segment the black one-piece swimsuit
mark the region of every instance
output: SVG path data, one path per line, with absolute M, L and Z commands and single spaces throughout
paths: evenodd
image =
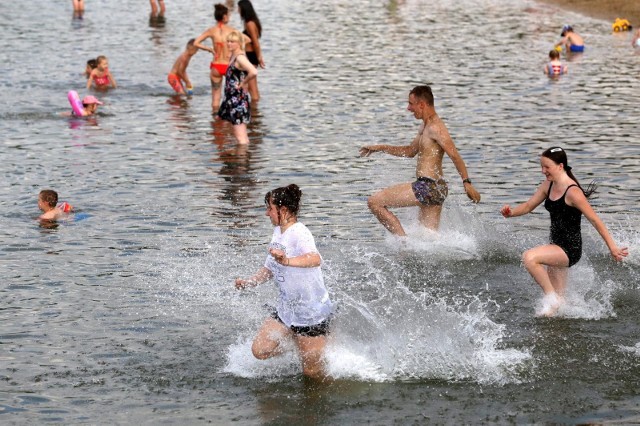
M 581 222 L 582 213 L 579 209 L 566 205 L 565 198 L 568 189 L 576 185 L 570 185 L 562 196 L 556 200 L 551 200 L 549 196 L 553 182 L 550 183 L 548 195 L 545 200 L 544 207 L 550 214 L 551 221 L 550 234 L 550 242 L 558 246 L 564 250 L 568 257 L 569 261 L 569 266 L 572 266 L 580 260 L 582 253 Z

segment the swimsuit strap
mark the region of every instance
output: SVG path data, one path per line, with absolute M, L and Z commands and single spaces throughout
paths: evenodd
M 550 184 L 547 196 L 546 198 L 550 201 L 554 202 L 563 199 L 566 195 L 566 194 L 571 187 L 580 187 L 576 184 L 573 184 L 569 185 L 565 191 L 562 196 L 555 200 L 550 200 L 550 194 L 553 183 L 554 182 L 550 182 Z
M 222 33 L 222 29 L 224 25 L 224 23 L 222 22 L 218 22 L 216 26 L 217 26 L 217 28 L 221 30 L 221 34 Z M 216 45 L 220 45 L 224 46 L 225 43 L 223 42 L 215 42 L 214 40 L 214 44 Z
M 567 195 L 566 194 L 571 187 L 578 187 L 578 185 L 576 184 L 572 184 L 568 186 L 563 195 L 561 198 L 563 198 Z

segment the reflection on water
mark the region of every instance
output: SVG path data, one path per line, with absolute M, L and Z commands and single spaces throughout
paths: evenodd
M 285 423 L 303 418 L 310 423 L 474 423 L 481 419 L 514 423 L 591 421 L 638 414 L 637 369 L 638 320 L 639 235 L 640 155 L 638 116 L 637 52 L 630 49 L 628 34 L 611 36 L 610 24 L 525 1 L 397 1 L 253 2 L 264 25 L 263 42 L 268 69 L 260 70 L 261 102 L 253 111 L 249 147 L 236 146 L 230 124 L 211 117 L 208 55 L 195 55 L 188 70 L 197 90 L 192 97 L 175 96 L 166 81 L 167 71 L 195 29 L 212 26 L 212 6 L 203 0 L 169 9 L 167 21 L 149 17 L 147 3 L 90 3 L 85 17 L 68 22 L 68 4 L 56 6 L 37 0 L 21 4 L 22 20 L 0 15 L 0 35 L 11 48 L 0 51 L 0 110 L 5 190 L 0 192 L 0 258 L 5 269 L 0 310 L 3 371 L 2 414 L 10 422 L 90 423 L 103 417 L 117 423 L 141 421 L 153 410 L 154 421 L 212 422 Z M 299 363 L 279 360 L 264 364 L 250 356 L 250 343 L 277 291 L 271 283 L 243 293 L 233 290 L 233 278 L 250 274 L 264 261 L 272 229 L 263 209 L 266 190 L 295 182 L 304 190 L 300 218 L 312 231 L 323 258 L 326 281 L 339 308 L 328 363 L 337 381 L 316 387 L 300 378 Z M 501 204 L 525 201 L 542 180 L 537 156 L 550 145 L 563 145 L 581 182 L 597 179 L 601 186 L 594 206 L 620 243 L 631 246 L 629 260 L 614 267 L 599 236 L 585 220 L 583 260 L 569 273 L 571 306 L 558 320 L 539 320 L 531 316 L 540 293 L 520 264 L 521 252 L 548 237 L 548 216 L 543 210 L 507 223 L 498 213 Z M 439 236 L 425 234 L 416 224 L 416 212 L 406 208 L 399 214 L 411 237 L 405 242 L 390 237 L 367 210 L 366 197 L 383 187 L 412 179 L 416 160 L 381 156 L 359 159 L 358 147 L 376 143 L 408 144 L 420 125 L 405 109 L 410 88 L 432 82 L 437 110 L 446 123 L 484 200 L 477 206 L 468 202 L 451 161 L 444 161 L 450 189 Z M 87 83 L 80 74 L 89 56 L 108 55 L 120 87 L 98 95 L 105 104 L 95 118 L 75 119 L 58 116 L 70 107 L 64 94 Z M 587 51 L 561 60 L 571 61 L 569 75 L 549 80 L 541 70 L 564 22 L 587 28 Z M 54 229 L 41 228 L 33 218 L 37 193 L 45 187 L 61 191 L 84 209 L 89 219 L 57 223 Z M 232 3 L 231 26 L 242 25 Z

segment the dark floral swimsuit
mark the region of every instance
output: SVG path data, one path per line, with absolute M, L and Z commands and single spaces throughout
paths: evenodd
M 234 57 L 230 62 L 225 75 L 224 97 L 217 115 L 222 119 L 230 122 L 235 125 L 250 123 L 251 119 L 249 96 L 247 92 L 239 87 L 247 75 L 247 72 L 239 69 L 235 66 L 236 58 Z

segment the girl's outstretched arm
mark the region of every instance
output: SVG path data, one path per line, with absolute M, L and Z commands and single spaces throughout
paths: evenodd
M 628 251 L 627 247 L 619 248 L 614 241 L 605 225 L 593 209 L 581 189 L 576 187 L 571 187 L 567 193 L 566 200 L 567 204 L 580 210 L 583 214 L 600 234 L 610 251 L 612 257 L 617 261 L 621 261 L 628 255 Z
M 271 271 L 265 267 L 262 267 L 258 272 L 248 279 L 244 279 L 238 278 L 235 281 L 235 287 L 238 289 L 243 289 L 247 287 L 254 287 L 263 283 L 271 279 L 273 275 Z
M 500 211 L 502 215 L 506 218 L 520 216 L 531 212 L 540 204 L 546 199 L 547 193 L 549 187 L 549 183 L 545 181 L 540 185 L 536 191 L 528 201 L 519 205 L 512 209 L 510 205 L 504 205 Z

